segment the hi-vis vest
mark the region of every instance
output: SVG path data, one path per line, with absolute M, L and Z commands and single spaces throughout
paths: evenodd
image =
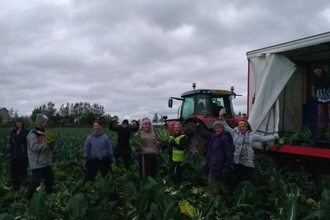
M 174 162 L 182 162 L 184 157 L 184 150 L 179 150 L 173 146 L 173 150 L 172 159 Z M 183 136 L 184 138 L 185 136 L 185 135 L 181 135 L 177 137 L 174 140 L 174 141 L 178 146 L 180 142 L 180 140 Z

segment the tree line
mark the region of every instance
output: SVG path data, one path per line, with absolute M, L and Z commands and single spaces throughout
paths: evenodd
M 35 121 L 38 113 L 44 113 L 49 117 L 51 125 L 59 127 L 67 127 L 86 126 L 90 126 L 96 120 L 100 120 L 104 125 L 108 125 L 112 119 L 116 117 L 120 118 L 116 115 L 105 114 L 104 106 L 96 103 L 92 104 L 85 102 L 69 103 L 63 104 L 57 109 L 54 102 L 49 101 L 49 102 L 38 107 L 34 108 L 30 116 L 19 116 L 17 112 L 12 108 L 8 110 L 10 121 L 10 126 L 18 117 L 22 117 L 27 123 L 33 124 Z M 160 118 L 156 112 L 152 120 L 153 124 L 163 123 L 162 115 Z M 141 118 L 137 120 L 141 123 Z

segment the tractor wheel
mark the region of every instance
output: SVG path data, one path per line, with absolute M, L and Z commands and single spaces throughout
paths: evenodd
M 261 153 L 257 154 L 256 154 L 254 158 L 254 161 L 259 161 L 257 162 L 263 163 L 270 166 L 276 170 L 278 169 L 278 167 L 276 161 L 275 162 L 274 158 L 267 154 Z
M 187 135 L 189 142 L 189 147 L 188 151 L 202 155 L 206 152 L 205 145 L 206 141 L 205 143 L 204 139 L 199 136 L 196 131 L 194 125 L 188 123 L 183 126 L 183 130 L 185 135 Z

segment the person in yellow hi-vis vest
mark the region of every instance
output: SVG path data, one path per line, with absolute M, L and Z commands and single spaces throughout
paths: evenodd
M 184 156 L 184 151 L 188 146 L 189 144 L 187 136 L 183 134 L 182 128 L 180 122 L 179 124 L 178 122 L 174 124 L 171 145 L 170 143 L 171 151 L 171 155 L 170 153 L 171 159 L 170 172 L 170 176 L 175 185 L 182 181 L 182 174 L 180 165 L 183 160 Z

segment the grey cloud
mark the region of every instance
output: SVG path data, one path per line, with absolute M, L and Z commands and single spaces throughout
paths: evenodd
M 104 106 L 107 113 L 129 118 L 153 117 L 154 113 L 175 117 L 179 103 L 175 103 L 175 108 L 169 109 L 166 102 L 170 96 L 180 96 L 183 92 L 191 89 L 191 83 L 196 82 L 198 88 L 214 88 L 229 89 L 233 84 L 236 92 L 244 96 L 234 99 L 236 112 L 246 112 L 247 67 L 246 52 L 263 47 L 328 31 L 329 19 L 325 12 L 330 9 L 328 1 L 322 0 L 313 2 L 287 1 L 241 1 L 221 2 L 214 0 L 200 2 L 139 0 L 135 1 L 73 1 L 29 3 L 22 1 L 9 2 L 0 0 L 5 9 L 0 16 L 0 48 L 3 53 L 0 56 L 0 90 L 1 105 L 17 110 L 21 114 L 29 115 L 34 108 L 51 101 L 59 108 L 61 104 L 80 102 L 98 103 Z

